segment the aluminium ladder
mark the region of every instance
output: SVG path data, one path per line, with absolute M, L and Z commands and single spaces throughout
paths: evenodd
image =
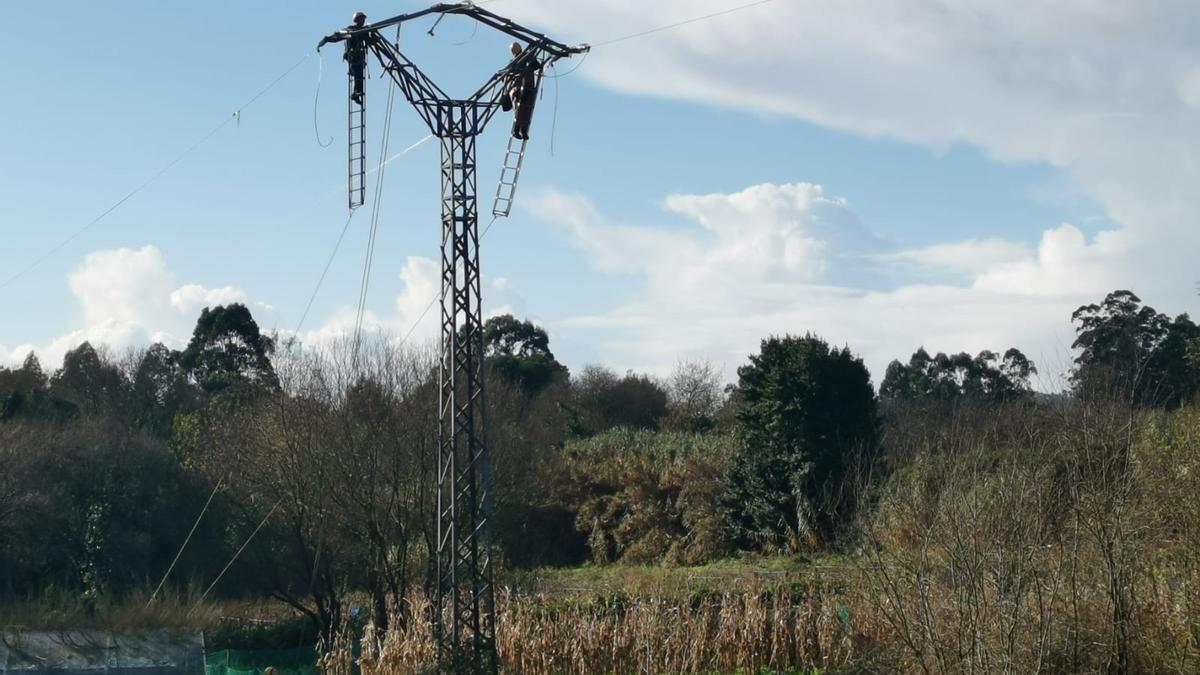
M 523 163 L 527 140 L 510 137 L 499 180 L 493 208 L 493 216 L 497 218 L 502 217 L 509 217 L 515 196 L 516 187 Z
M 348 97 L 349 102 L 348 131 L 349 138 L 348 149 L 348 206 L 352 210 L 365 204 L 366 148 L 365 127 L 366 123 L 365 110 L 365 90 L 362 103 L 357 103 L 352 95 Z M 350 76 L 350 93 L 353 94 L 354 84 L 354 77 Z

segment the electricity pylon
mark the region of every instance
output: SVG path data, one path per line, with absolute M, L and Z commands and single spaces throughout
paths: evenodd
M 350 70 L 350 207 L 360 206 L 365 198 L 365 97 L 361 84 L 366 53 L 373 53 L 441 144 L 441 303 L 439 389 L 439 451 L 437 471 L 437 598 L 433 618 L 440 670 L 456 673 L 493 673 L 497 671 L 490 519 L 491 485 L 490 460 L 485 417 L 484 363 L 475 140 L 498 109 L 509 84 L 518 73 L 542 70 L 557 61 L 588 50 L 588 46 L 569 47 L 469 3 L 443 4 L 370 24 L 354 25 L 326 39 L 345 42 Z M 380 32 L 385 29 L 434 14 L 467 16 L 526 45 L 512 62 L 492 75 L 474 94 L 464 99 L 451 98 Z

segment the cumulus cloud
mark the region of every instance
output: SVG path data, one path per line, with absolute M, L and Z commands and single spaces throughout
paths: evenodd
M 844 200 L 827 197 L 820 186 L 805 183 L 756 185 L 734 194 L 670 195 L 664 201 L 665 210 L 692 218 L 701 228 L 696 232 L 606 222 L 586 197 L 552 190 L 532 190 L 523 206 L 544 220 L 556 222 L 579 247 L 587 251 L 594 268 L 607 273 L 644 275 L 651 287 L 667 285 L 701 296 L 726 293 L 758 295 L 758 302 L 769 303 L 779 284 L 808 283 L 835 283 L 850 277 L 860 280 L 872 275 L 871 255 L 884 249 L 888 244 L 863 227 Z
M 98 251 L 87 255 L 82 265 L 68 276 L 69 287 L 80 305 L 85 325 L 92 326 L 107 323 L 135 326 L 146 326 L 169 311 L 171 307 L 170 290 L 173 280 L 158 249 L 151 245 L 138 250 L 124 248 L 112 250 Z
M 124 248 L 92 252 L 67 279 L 80 311 L 79 325 L 42 344 L 0 345 L 0 365 L 18 365 L 30 351 L 36 352 L 46 368 L 56 367 L 65 353 L 85 341 L 114 350 L 160 342 L 177 349 L 185 346 L 201 309 L 236 302 L 249 305 L 261 326 L 269 327 L 279 318 L 272 305 L 251 299 L 245 291 L 234 286 L 208 287 L 196 283 L 178 284 L 160 250 L 150 245 L 137 249 Z M 392 312 L 365 311 L 360 327 L 363 335 L 381 335 L 396 341 L 407 337 L 414 345 L 437 340 L 439 323 L 436 302 L 440 287 L 440 271 L 436 262 L 426 257 L 408 257 L 398 277 L 400 283 Z M 298 343 L 311 346 L 330 345 L 354 335 L 357 313 L 354 307 L 342 306 L 334 310 L 319 326 L 301 332 Z M 485 316 L 505 313 L 524 314 L 526 300 L 508 279 L 492 279 L 485 307 Z M 292 338 L 292 331 L 280 330 L 282 339 Z
M 634 276 L 645 281 L 636 299 L 609 312 L 568 317 L 560 326 L 588 334 L 606 363 L 659 372 L 681 357 L 714 358 L 729 365 L 739 365 L 763 337 L 773 334 L 814 332 L 836 343 L 852 345 L 879 378 L 888 360 L 905 356 L 920 346 L 935 350 L 976 352 L 1017 346 L 1044 366 L 1051 387 L 1061 384 L 1060 371 L 1069 361 L 1070 311 L 1113 287 L 1109 257 L 1120 239 L 1104 235 L 1089 243 L 1078 229 L 1067 224 L 1047 232 L 1037 247 L 997 239 L 950 242 L 920 249 L 904 249 L 871 234 L 844 200 L 828 196 L 819 185 L 801 184 L 760 184 L 738 192 L 671 196 L 664 200 L 664 210 L 691 218 L 693 228 L 609 224 L 584 196 L 550 190 L 530 191 L 524 206 L 576 244 L 599 272 Z M 912 282 L 913 278 L 942 276 L 948 270 L 963 277 L 962 282 Z M 630 243 L 630 232 L 655 245 L 651 250 Z
M 234 287 L 208 288 L 198 284 L 178 285 L 162 254 L 156 247 L 148 245 L 139 249 L 123 248 L 97 251 L 87 255 L 81 265 L 68 276 L 68 286 L 79 305 L 80 319 L 78 326 L 44 344 L 24 344 L 9 348 L 0 345 L 0 363 L 17 364 L 31 351 L 35 351 L 48 368 L 61 362 L 62 355 L 85 341 L 117 350 L 158 341 L 177 348 L 186 343 L 198 313 L 203 307 L 232 302 L 246 302 L 246 293 Z M 254 306 L 261 315 L 269 306 L 259 303 Z
M 177 289 L 171 293 L 169 298 L 171 306 L 180 311 L 190 313 L 197 313 L 205 307 L 235 303 L 247 303 L 246 294 L 240 289 L 229 286 L 219 288 L 209 289 L 197 284 L 188 284 Z
M 437 305 L 441 280 L 439 263 L 426 257 L 408 256 L 398 276 L 401 285 L 396 293 L 394 314 L 365 311 L 359 329 L 362 335 L 382 336 L 395 342 L 404 341 L 411 344 L 428 344 L 436 341 L 439 336 L 439 309 Z M 341 307 L 316 328 L 300 332 L 299 341 L 308 346 L 328 345 L 351 338 L 355 334 L 357 311 L 351 307 Z M 488 282 L 489 290 L 484 299 L 484 317 L 506 313 L 523 314 L 526 303 L 522 294 L 506 278 L 497 278 Z M 284 331 L 284 336 L 291 336 L 290 331 Z

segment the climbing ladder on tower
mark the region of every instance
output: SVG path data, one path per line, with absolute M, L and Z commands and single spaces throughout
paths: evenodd
M 365 204 L 366 148 L 365 127 L 366 123 L 365 112 L 365 97 L 362 103 L 357 103 L 351 95 L 349 99 L 349 131 L 348 193 L 349 207 L 352 210 Z M 350 81 L 350 90 L 353 94 L 354 82 L 351 76 Z
M 523 163 L 527 140 L 510 137 L 499 180 L 493 208 L 493 217 L 509 217 L 511 210 L 517 185 Z

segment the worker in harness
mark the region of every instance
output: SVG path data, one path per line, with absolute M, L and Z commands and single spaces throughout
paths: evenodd
M 515 60 L 509 65 L 508 82 L 508 94 L 514 109 L 514 120 L 512 130 L 513 138 L 527 140 L 537 93 L 538 75 L 542 65 L 532 54 L 522 60 L 521 55 L 523 50 L 520 43 L 514 41 L 509 48 Z
M 367 18 L 364 12 L 358 11 L 353 15 L 352 24 L 321 39 L 317 46 L 317 52 L 327 43 L 347 41 L 344 57 L 348 64 L 350 74 L 354 84 L 352 98 L 358 105 L 363 105 L 364 99 L 364 81 L 366 73 L 368 42 L 377 38 L 373 32 L 353 33 L 364 27 Z

